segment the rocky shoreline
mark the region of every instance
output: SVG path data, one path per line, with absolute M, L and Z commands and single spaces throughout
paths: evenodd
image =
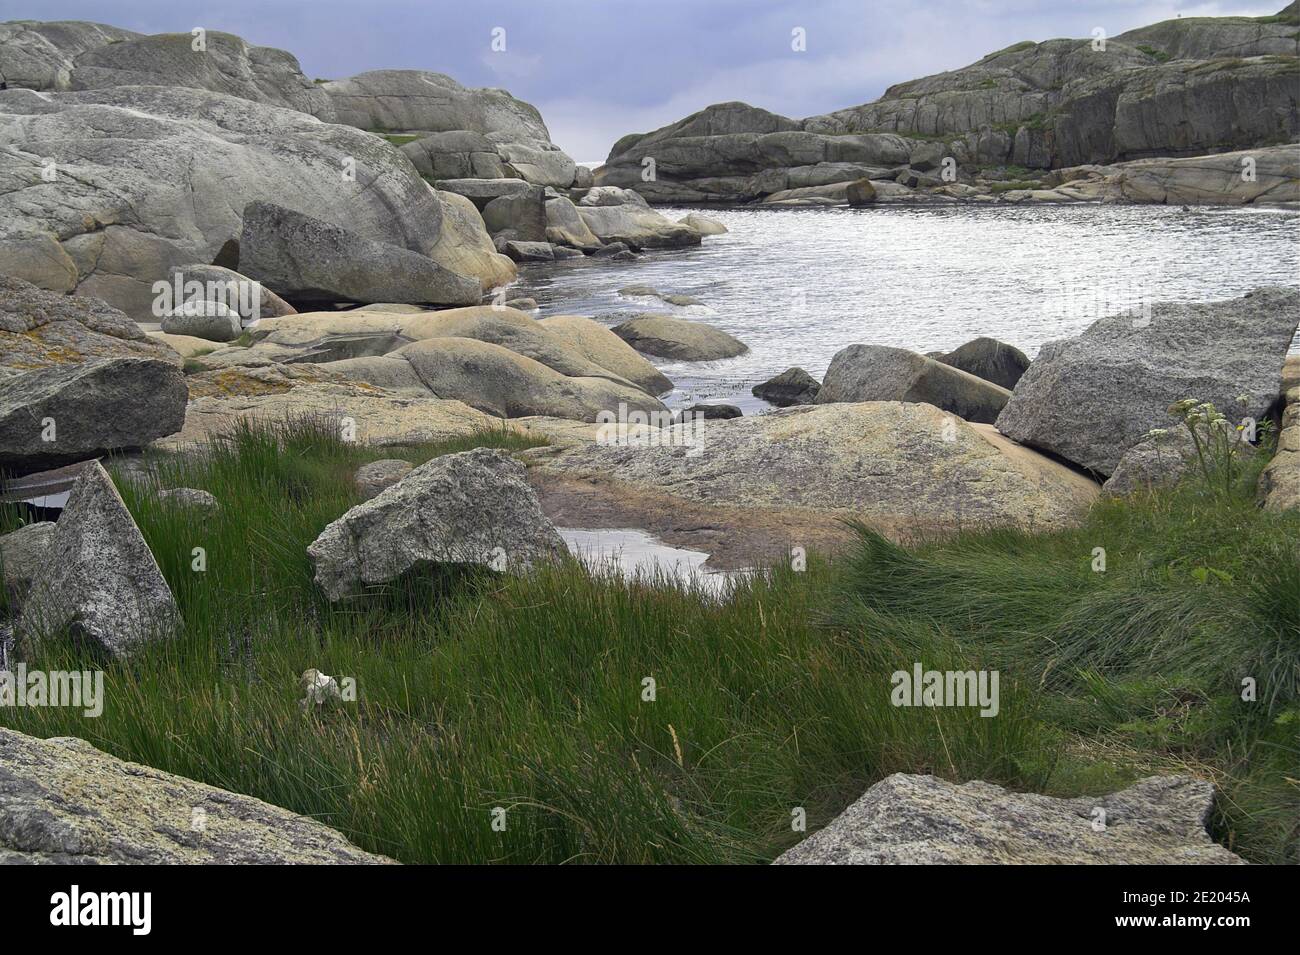
M 443 74 L 389 69 L 321 83 L 306 79 L 292 55 L 212 32 L 199 52 L 188 35 L 144 35 L 96 24 L 0 23 L 0 461 L 6 505 L 23 510 L 25 525 L 1 536 L 3 644 L 21 659 L 65 632 L 108 661 L 134 660 L 177 637 L 183 604 L 127 504 L 140 494 L 197 522 L 229 505 L 202 488 L 165 486 L 168 462 L 200 460 L 230 435 L 306 421 L 341 445 L 371 448 L 490 438 L 506 444 L 439 454 L 420 464 L 387 454 L 350 476 L 361 499 L 332 515 L 305 551 L 324 611 L 431 568 L 523 576 L 570 559 L 558 528 L 634 528 L 710 555 L 708 570 L 750 570 L 787 563 L 793 548 L 835 558 L 861 544 L 863 530 L 892 545 L 942 540 L 976 528 L 1037 535 L 1078 528 L 1098 502 L 1163 487 L 1198 468 L 1200 423 L 1230 435 L 1233 455 L 1251 455 L 1273 429 L 1278 445 L 1260 483 L 1260 506 L 1272 513 L 1300 507 L 1300 373 L 1287 355 L 1300 324 L 1300 289 L 1260 288 L 1242 298 L 1117 312 L 1029 357 L 1010 344 L 982 337 L 943 355 L 846 341 L 820 381 L 796 367 L 752 388 L 774 411 L 752 416 L 724 404 L 671 411 L 662 399 L 674 386 L 653 361 L 707 362 L 745 354 L 745 342 L 704 322 L 650 310 L 611 327 L 581 314 L 537 316 L 536 302 L 510 297 L 509 286 L 524 264 L 590 257 L 615 267 L 646 252 L 696 247 L 727 228 L 700 212 L 672 222 L 652 205 L 742 203 L 764 208 L 964 203 L 1128 202 L 1300 209 L 1300 157 L 1294 91 L 1285 87 L 1300 6 L 1293 2 L 1270 24 L 1162 24 L 1118 37 L 1092 60 L 1085 40 L 1018 45 L 967 68 L 895 87 L 874 104 L 796 121 L 736 102 L 713 106 L 653 133 L 623 137 L 594 175 L 554 146 L 538 110 L 500 90 L 469 90 Z M 384 862 L 321 825 L 258 801 L 122 762 L 77 741 L 32 739 L 0 728 L 0 862 Z M 779 862 L 1113 861 L 1114 841 L 1090 838 L 1062 853 L 1059 834 L 1084 805 L 896 773 Z M 1235 862 L 1204 830 L 1213 788 L 1171 776 L 1105 797 L 1135 811 L 1123 836 L 1124 861 Z M 884 822 L 901 813 L 1012 846 L 973 853 L 955 839 L 907 845 Z M 197 805 L 223 822 L 207 840 L 146 824 Z M 71 490 L 57 522 L 38 518 L 32 487 Z M 1009 834 L 985 816 L 991 802 L 1034 819 L 1031 833 Z M 307 710 L 333 698 L 332 679 L 309 669 Z M 685 307 L 699 302 L 642 285 L 619 293 Z M 1180 407 L 1194 439 L 1170 438 L 1160 427 Z M 85 778 L 102 782 L 105 797 L 86 806 L 74 792 Z

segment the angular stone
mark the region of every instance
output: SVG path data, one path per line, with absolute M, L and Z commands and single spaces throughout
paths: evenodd
M 48 570 L 49 550 L 55 527 L 55 522 L 42 521 L 24 525 L 16 530 L 0 536 L 0 569 L 3 585 L 9 596 L 11 607 L 19 606 L 35 581 Z
M 25 640 L 36 642 L 67 627 L 73 635 L 112 656 L 126 656 L 144 644 L 171 637 L 178 619 L 174 597 L 154 558 L 107 472 L 96 461 L 83 468 L 55 527 L 50 545 L 48 572 L 33 585 L 18 628 Z
M 22 375 L 0 379 L 0 467 L 18 475 L 67 464 L 121 449 L 137 448 L 180 430 L 184 421 L 188 392 L 184 376 L 178 366 L 156 358 L 99 358 L 65 366 L 53 365 Z
M 822 385 L 803 369 L 798 367 L 792 367 L 769 380 L 753 387 L 750 392 L 755 396 L 777 407 L 785 407 L 810 404 L 814 403 Z
M 1045 343 L 997 419 L 997 429 L 1018 441 L 1047 450 L 1103 475 L 1111 475 L 1124 452 L 1144 438 L 1150 429 L 1173 426 L 1167 410 L 1172 403 L 1189 398 L 1212 403 L 1235 424 L 1247 416 L 1261 422 L 1277 400 L 1283 361 L 1300 322 L 1300 289 L 1264 288 L 1237 299 L 1206 303 L 1164 303 L 1099 319 L 1076 338 Z
M 526 480 L 524 466 L 502 450 L 480 449 L 433 458 L 372 499 L 353 508 L 326 528 L 307 550 L 316 568 L 316 583 L 335 601 L 370 586 L 387 582 L 420 565 L 443 563 L 484 566 L 494 570 L 519 572 L 567 554 L 563 540 L 541 510 L 536 495 Z
M 992 423 L 1011 395 L 1008 390 L 965 372 L 905 349 L 871 345 L 852 345 L 836 353 L 825 375 L 816 399 L 817 404 L 844 402 L 879 401 L 925 402 L 971 422 Z
M 1107 796 L 1064 799 L 1030 793 L 1017 793 L 980 780 L 959 785 L 935 777 L 897 773 L 876 784 L 831 823 L 780 856 L 775 864 L 1241 864 L 1245 861 L 1212 841 L 1205 825 L 1213 807 L 1214 785 L 1188 776 L 1154 776 Z M 1105 813 L 1105 826 L 1094 828 L 1097 808 Z
M 936 360 L 969 373 L 1007 389 L 1012 389 L 1029 366 L 1030 360 L 1019 349 L 989 337 L 979 337 L 948 353 L 933 356 Z

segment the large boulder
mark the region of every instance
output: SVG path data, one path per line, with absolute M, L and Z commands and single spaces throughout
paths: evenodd
M 553 197 L 545 201 L 545 240 L 550 243 L 588 251 L 593 251 L 601 246 L 599 238 L 590 230 L 574 205 L 569 199 L 562 197 Z
M 39 288 L 25 281 L 0 274 L 0 382 L 44 368 L 63 367 L 94 358 L 148 357 L 180 366 L 180 356 L 164 343 L 152 339 L 144 333 L 136 322 L 99 299 L 87 296 L 61 294 Z
M 500 571 L 523 571 L 566 554 L 564 542 L 541 510 L 535 493 L 525 479 L 525 467 L 500 450 L 479 449 L 435 458 L 407 473 L 401 480 L 330 524 L 307 549 L 316 569 L 316 582 L 333 601 L 386 582 L 424 564 L 478 565 Z
M 547 218 L 543 187 L 533 186 L 526 191 L 498 197 L 487 203 L 482 212 L 482 218 L 488 232 L 494 235 L 507 231 L 511 238 L 526 242 L 547 242 Z
M 82 469 L 49 543 L 47 568 L 30 590 L 18 629 L 25 641 L 32 644 L 67 628 L 73 636 L 114 657 L 127 656 L 142 645 L 172 636 L 178 620 L 173 594 L 110 477 L 98 462 L 91 462 Z
M 751 394 L 777 407 L 787 407 L 814 403 L 822 385 L 803 369 L 798 367 L 791 367 L 780 374 L 752 388 Z
M 1282 384 L 1283 399 L 1285 403 L 1274 456 L 1268 463 L 1261 474 L 1259 484 L 1259 495 L 1265 508 L 1276 511 L 1300 508 L 1300 355 L 1287 359 L 1283 369 Z
M 1300 322 L 1300 289 L 1263 288 L 1237 299 L 1199 304 L 1165 303 L 1101 318 L 1076 338 L 1045 343 L 997 419 L 997 428 L 1015 440 L 1053 452 L 1099 474 L 1110 476 L 1124 453 L 1155 428 L 1170 425 L 1168 406 L 1187 397 L 1212 403 L 1235 423 L 1248 417 L 1261 422 L 1277 400 L 1283 362 Z
M 657 357 L 682 361 L 710 361 L 739 356 L 749 351 L 748 347 L 726 332 L 705 323 L 676 318 L 666 315 L 647 314 L 634 317 L 614 327 L 613 333 L 638 351 Z
M 993 423 L 1011 395 L 1008 390 L 969 373 L 907 350 L 894 347 L 858 344 L 835 353 L 815 400 L 817 404 L 871 401 L 925 402 L 972 422 Z
M 322 220 L 272 203 L 257 201 L 245 207 L 240 244 L 240 270 L 292 301 L 330 303 L 338 301 L 462 305 L 478 303 L 483 292 L 479 281 L 444 268 L 427 255 L 366 238 Z
M 121 449 L 138 448 L 180 429 L 185 419 L 187 391 L 184 375 L 176 365 L 156 358 L 96 358 L 69 365 L 53 365 L 0 381 L 0 469 L 19 474 L 60 466 Z
M 1205 828 L 1214 803 L 1214 785 L 1188 776 L 1151 776 L 1124 790 L 1104 796 L 1067 799 L 1013 791 L 979 780 L 958 785 L 935 777 L 897 773 L 877 783 L 832 822 L 780 856 L 775 864 L 1086 864 L 1182 865 L 1187 864 L 1241 864 L 1245 861 L 1213 841 Z
M 44 94 L 22 89 L 0 90 L 0 272 L 52 288 L 96 296 L 141 321 L 156 321 L 157 282 L 167 281 L 171 268 L 214 261 L 235 269 L 244 208 L 252 201 L 265 200 L 298 209 L 368 239 L 428 255 L 440 238 L 442 205 L 403 155 L 385 140 L 345 126 L 325 124 L 306 114 L 203 90 L 152 86 Z M 55 172 L 51 180 L 41 174 L 49 167 Z
M 111 756 L 79 738 L 63 737 L 43 740 L 0 727 L 0 819 L 0 864 L 128 865 L 193 864 L 384 864 L 391 860 L 362 851 L 337 832 L 315 820 L 249 797 Z
M 1028 357 L 1017 348 L 989 337 L 979 337 L 950 352 L 934 356 L 937 361 L 969 373 L 1006 389 L 1012 389 L 1030 364 Z
M 392 355 L 406 359 L 432 394 L 445 399 L 456 399 L 487 413 L 506 419 L 537 414 L 592 422 L 603 412 L 618 414 L 620 407 L 645 412 L 663 412 L 662 403 L 629 383 L 621 383 L 605 377 L 569 377 L 540 362 L 497 344 L 460 337 L 440 337 L 421 340 L 400 348 Z

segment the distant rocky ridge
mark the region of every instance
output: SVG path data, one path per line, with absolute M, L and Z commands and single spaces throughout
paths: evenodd
M 718 104 L 654 132 L 622 137 L 596 175 L 596 183 L 634 188 L 653 202 L 844 199 L 824 188 L 864 178 L 889 183 L 884 199 L 904 197 L 919 187 L 948 187 L 937 171 L 944 157 L 952 157 L 963 173 L 954 184 L 978 189 L 980 177 L 1011 182 L 999 169 L 1048 170 L 1261 149 L 1295 142 L 1300 133 L 1300 8 L 1295 1 L 1273 17 L 1190 18 L 1167 21 L 1107 39 L 1102 50 L 1092 39 L 1018 43 L 961 69 L 898 84 L 872 103 L 802 120 L 789 119 L 742 103 Z M 1288 190 L 1270 195 L 1271 202 L 1300 203 L 1300 176 L 1288 165 Z M 1116 189 L 1105 197 L 1138 201 L 1187 201 L 1177 195 L 1167 200 Z M 950 187 L 936 197 L 950 202 L 973 196 Z M 654 179 L 643 179 L 646 160 L 654 160 Z M 1069 201 L 1073 196 L 1013 197 Z

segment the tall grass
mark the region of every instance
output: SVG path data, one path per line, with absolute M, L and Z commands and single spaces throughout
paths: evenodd
M 356 499 L 350 475 L 365 460 L 395 455 L 416 461 L 483 443 L 515 449 L 525 442 L 504 433 L 404 449 L 368 449 L 339 443 L 324 429 L 300 424 L 245 427 L 196 456 L 155 461 L 153 482 L 117 481 L 178 600 L 184 625 L 176 638 L 106 667 L 107 709 L 97 720 L 70 709 L 0 710 L 0 722 L 38 736 L 77 735 L 116 755 L 268 800 L 334 825 L 365 848 L 409 862 L 753 862 L 769 860 L 800 839 L 791 815 L 803 808 L 811 832 L 891 771 L 926 772 L 1062 794 L 1103 791 L 1150 772 L 1186 769 L 1215 777 L 1227 794 L 1216 826 L 1233 847 L 1254 859 L 1296 861 L 1296 699 L 1300 596 L 1294 518 L 1261 513 L 1246 498 L 1214 502 L 1191 488 L 1098 505 L 1083 528 L 1046 535 L 985 530 L 903 551 L 863 528 L 861 548 L 834 566 L 813 558 L 805 572 L 780 567 L 736 580 L 721 596 L 688 582 L 649 575 L 630 581 L 594 576 L 575 561 L 547 567 L 529 577 L 421 572 L 354 599 L 330 605 L 314 586 L 306 546 Z M 930 669 L 1000 669 L 1000 713 L 985 719 L 973 708 L 895 708 L 889 676 L 916 662 Z M 357 682 L 357 701 L 303 707 L 297 678 L 308 667 Z M 223 505 L 211 515 L 165 505 L 158 487 L 208 489 Z M 60 670 L 85 663 L 85 651 L 58 641 L 41 647 L 31 665 Z M 1260 701 L 1241 703 L 1238 680 L 1256 677 Z M 1092 549 L 1106 547 L 1107 572 L 1091 570 Z M 196 546 L 206 550 L 207 570 L 192 570 Z

